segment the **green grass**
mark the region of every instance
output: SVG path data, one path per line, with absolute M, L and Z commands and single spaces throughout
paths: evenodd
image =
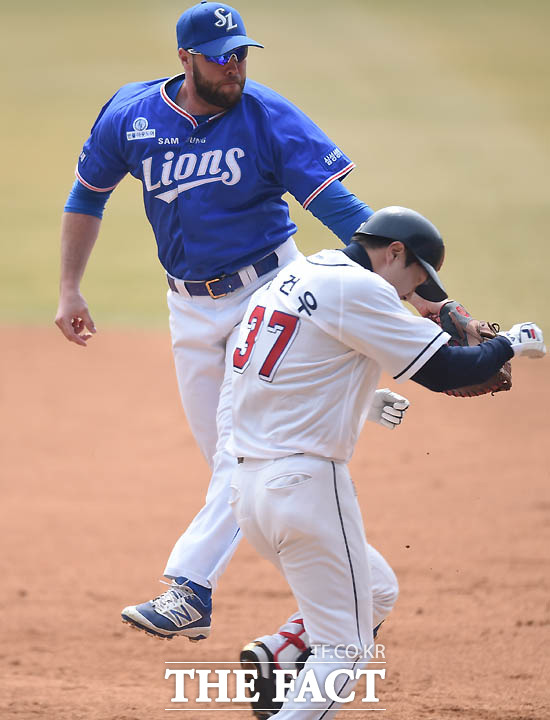
M 550 332 L 544 313 L 550 299 L 548 279 L 550 208 L 550 53 L 547 40 L 550 19 L 548 2 L 485 2 L 341 0 L 337 3 L 244 0 L 238 4 L 252 36 L 265 43 L 266 50 L 251 52 L 248 75 L 277 89 L 298 104 L 355 160 L 357 167 L 346 183 L 358 196 L 376 208 L 392 204 L 410 205 L 437 223 L 447 243 L 447 259 L 441 275 L 451 293 L 477 314 L 507 324 L 532 317 Z M 51 323 L 56 307 L 59 220 L 80 148 L 101 105 L 122 83 L 178 73 L 174 25 L 185 4 L 99 1 L 92 4 L 62 2 L 13 4 L 3 12 L 0 51 L 3 98 L 2 125 L 3 141 L 0 323 Z M 151 231 L 143 213 L 140 185 L 128 178 L 113 195 L 82 287 L 98 325 L 165 326 L 166 320 L 164 280 Z M 339 242 L 290 198 L 292 216 L 299 226 L 298 243 L 305 252 Z

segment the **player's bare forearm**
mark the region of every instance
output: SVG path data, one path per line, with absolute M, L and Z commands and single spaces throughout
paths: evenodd
M 60 294 L 78 292 L 80 283 L 87 263 L 98 235 L 101 222 L 99 218 L 91 215 L 78 213 L 63 213 L 61 232 L 61 261 Z
M 59 302 L 55 322 L 61 331 L 68 340 L 82 346 L 86 346 L 87 341 L 95 331 L 94 323 L 91 317 L 85 300 L 80 293 L 80 284 L 88 261 L 99 232 L 101 220 L 95 216 L 77 213 L 64 213 L 62 222 L 61 235 L 61 262 Z

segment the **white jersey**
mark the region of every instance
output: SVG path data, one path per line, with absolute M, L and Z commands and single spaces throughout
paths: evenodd
M 287 266 L 269 283 L 252 295 L 240 328 L 233 360 L 233 429 L 228 448 L 236 457 L 277 458 L 297 453 L 305 453 L 344 462 L 349 462 L 383 369 L 400 383 L 415 374 L 450 337 L 431 321 L 414 315 L 403 306 L 395 288 L 377 274 L 363 267 L 338 250 L 324 250 L 307 258 L 301 257 Z

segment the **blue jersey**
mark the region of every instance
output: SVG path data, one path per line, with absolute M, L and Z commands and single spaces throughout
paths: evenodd
M 129 84 L 121 88 L 102 109 L 79 158 L 76 176 L 85 187 L 100 192 L 112 190 L 128 172 L 142 182 L 145 210 L 155 234 L 160 262 L 172 276 L 187 280 L 203 280 L 234 272 L 268 254 L 296 232 L 282 195 L 288 191 L 306 208 L 331 182 L 343 178 L 355 165 L 303 112 L 274 91 L 258 83 L 247 80 L 241 101 L 234 107 L 201 123 L 171 100 L 167 90 L 168 83 L 182 83 L 181 75 L 174 78 Z

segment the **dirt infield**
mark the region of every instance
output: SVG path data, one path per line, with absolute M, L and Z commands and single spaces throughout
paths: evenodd
M 163 589 L 157 582 L 172 544 L 201 505 L 209 473 L 189 433 L 178 399 L 167 333 L 100 333 L 86 351 L 67 344 L 56 330 L 3 329 L 1 354 L 2 582 L 0 605 L 2 620 L 0 718 L 140 720 L 165 717 L 175 685 L 163 678 L 167 661 L 235 661 L 243 643 L 273 628 L 293 610 L 293 600 L 283 580 L 243 542 L 215 594 L 214 627 L 210 640 L 194 645 L 184 640 L 156 641 L 122 626 L 118 613 L 125 604 L 146 600 Z M 515 364 L 513 392 L 469 401 L 437 396 L 409 383 L 401 388 L 413 403 L 404 427 L 393 433 L 371 425 L 365 430 L 352 464 L 369 539 L 389 559 L 401 582 L 401 598 L 379 637 L 386 647 L 386 680 L 376 686 L 387 720 L 466 718 L 488 720 L 547 720 L 550 713 L 550 600 L 549 363 L 520 360 Z M 253 717 L 245 708 L 240 712 L 188 711 L 183 718 Z M 372 712 L 358 711 L 338 717 L 371 718 Z

